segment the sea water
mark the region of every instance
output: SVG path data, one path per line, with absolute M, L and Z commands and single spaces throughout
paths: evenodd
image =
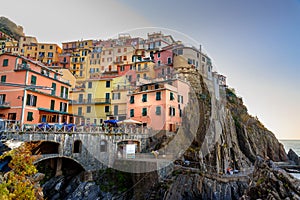
M 291 149 L 297 154 L 298 154 L 299 157 L 300 155 L 300 140 L 280 140 L 280 141 L 284 146 L 286 153 L 288 153 L 289 149 Z M 299 179 L 300 179 L 300 174 L 298 173 L 290 173 L 294 176 Z

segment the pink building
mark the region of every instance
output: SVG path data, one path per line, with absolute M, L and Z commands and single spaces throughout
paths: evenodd
M 15 120 L 25 124 L 35 124 L 43 122 L 55 123 L 72 122 L 73 118 L 72 114 L 67 113 L 68 107 L 68 93 L 71 85 L 66 81 L 62 79 L 60 74 L 53 70 L 36 61 L 33 61 L 24 57 L 8 54 L 2 54 L 0 57 L 0 75 L 1 79 L 0 90 L 0 116 L 2 119 Z M 45 90 L 51 88 L 53 90 Z
M 142 122 L 154 130 L 164 130 L 174 132 L 176 132 L 177 128 L 181 125 L 182 120 L 182 116 L 184 108 L 188 101 L 189 88 L 188 84 L 182 81 L 177 79 L 171 80 L 154 82 L 149 84 L 145 84 L 138 87 L 133 93 L 129 95 L 127 109 L 128 107 L 128 117 L 138 121 Z
M 153 56 L 155 63 L 155 77 L 159 78 L 168 77 L 166 78 L 170 78 L 172 77 L 174 73 L 173 64 L 173 53 L 171 49 L 166 49 L 164 50 L 155 52 L 153 55 Z

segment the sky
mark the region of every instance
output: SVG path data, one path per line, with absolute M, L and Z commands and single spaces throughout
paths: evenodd
M 205 52 L 212 58 L 214 70 L 227 76 L 227 82 L 229 86 L 235 88 L 237 95 L 242 97 L 251 115 L 257 116 L 262 123 L 280 139 L 300 139 L 300 65 L 300 0 L 253 0 L 249 1 L 229 0 L 188 0 L 184 1 L 160 0 L 145 1 L 127 0 L 87 0 L 83 1 L 73 0 L 54 0 L 50 1 L 28 0 L 26 1 L 6 1 L 1 3 L 0 15 L 5 16 L 24 28 L 26 35 L 36 36 L 39 42 L 52 42 L 60 44 L 62 42 L 85 39 L 104 39 L 117 37 L 118 33 L 129 33 L 133 36 L 139 36 L 146 37 L 146 33 L 160 30 L 164 33 L 172 34 L 174 38 L 196 46 L 202 45 Z

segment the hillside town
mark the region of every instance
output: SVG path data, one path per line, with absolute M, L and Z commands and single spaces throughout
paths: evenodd
M 163 130 L 175 132 L 181 124 L 183 112 L 189 98 L 190 86 L 184 75 L 184 70 L 196 70 L 214 85 L 215 90 L 221 86 L 226 86 L 226 77 L 213 71 L 213 65 L 211 59 L 201 51 L 201 47 L 187 46 L 182 41 L 177 41 L 170 35 L 165 35 L 161 32 L 148 33 L 146 38 L 132 37 L 128 34 L 119 34 L 118 38 L 103 40 L 81 40 L 62 43 L 62 48 L 57 44 L 41 43 L 33 36 L 21 36 L 18 41 L 0 31 L 0 66 L 1 86 L 0 101 L 0 118 L 22 124 L 69 124 L 102 126 L 106 120 L 115 120 L 119 121 L 130 119 L 140 122 L 143 126 L 157 130 Z

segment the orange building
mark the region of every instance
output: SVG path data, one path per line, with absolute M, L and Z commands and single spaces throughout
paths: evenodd
M 69 90 L 71 85 L 66 81 L 61 78 L 61 74 L 45 66 L 38 62 L 30 60 L 25 57 L 8 54 L 7 53 L 0 55 L 0 75 L 1 79 L 0 88 L 0 117 L 3 119 L 14 120 L 18 121 L 22 124 L 35 124 L 43 122 L 53 123 L 72 122 L 74 121 L 73 116 L 67 112 L 69 99 L 68 100 Z
M 133 93 L 129 95 L 127 107 L 128 109 L 128 117 L 138 121 L 142 122 L 154 130 L 164 130 L 168 131 L 175 132 L 181 124 L 182 120 L 182 116 L 183 110 L 187 103 L 188 102 L 189 86 L 186 82 L 176 79 L 168 80 L 158 81 L 147 84 L 144 84 L 138 87 Z

